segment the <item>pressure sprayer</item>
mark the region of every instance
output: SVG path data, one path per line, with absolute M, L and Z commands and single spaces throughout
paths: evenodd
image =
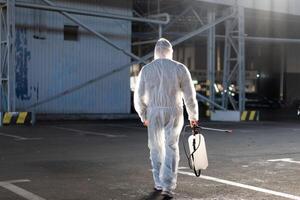
M 194 172 L 198 178 L 201 174 L 201 170 L 205 170 L 208 166 L 208 164 L 206 148 L 204 136 L 200 133 L 200 130 L 204 130 L 222 132 L 231 133 L 232 131 L 233 130 L 228 130 L 211 128 L 199 126 L 195 126 L 191 127 L 190 125 L 185 125 L 183 131 L 183 137 L 186 137 L 186 130 L 189 126 L 190 127 L 192 131 L 192 135 L 188 136 L 189 154 L 187 151 L 186 146 L 183 139 L 182 141 L 185 154 L 188 160 L 189 166 Z

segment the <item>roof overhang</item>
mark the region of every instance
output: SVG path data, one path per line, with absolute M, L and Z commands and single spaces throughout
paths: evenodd
M 237 4 L 245 8 L 259 10 L 274 12 L 293 15 L 300 15 L 300 1 L 298 0 L 196 0 L 196 1 L 209 3 L 213 4 L 226 5 L 231 6 Z

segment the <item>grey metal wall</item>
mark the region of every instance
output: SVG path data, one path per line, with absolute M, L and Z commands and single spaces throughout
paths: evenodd
M 130 62 L 130 58 L 110 46 L 81 28 L 79 28 L 79 41 L 64 41 L 63 29 L 64 25 L 76 25 L 58 13 L 53 12 L 33 10 L 21 8 L 17 8 L 16 18 L 17 23 L 16 40 L 16 49 L 17 53 L 16 60 L 16 82 L 17 110 L 24 110 L 24 108 L 32 104 L 48 98 L 60 92 L 73 87 Z M 72 93 L 37 107 L 31 110 L 40 113 L 58 113 L 62 114 L 77 113 L 130 113 L 130 84 L 129 69 L 126 69 L 102 80 Z M 126 21 L 106 19 L 83 16 L 75 16 L 79 19 L 114 41 L 118 45 L 130 51 L 131 45 L 131 22 Z M 132 15 L 131 5 L 131 1 L 113 0 L 66 0 L 62 1 L 53 1 L 58 5 L 86 10 L 114 13 L 121 15 Z M 46 39 L 35 39 L 34 36 L 39 30 L 39 26 L 42 34 Z

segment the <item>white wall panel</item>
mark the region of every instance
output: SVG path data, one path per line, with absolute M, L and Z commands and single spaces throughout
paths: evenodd
M 44 40 L 33 38 L 37 24 L 34 20 L 34 12 L 41 12 L 36 10 L 17 8 L 17 67 L 17 109 L 22 110 L 28 106 L 57 94 L 78 85 L 130 62 L 130 58 L 81 28 L 79 28 L 79 41 L 65 41 L 63 35 L 63 29 L 64 25 L 75 25 L 72 21 L 55 12 L 42 11 L 45 19 L 46 32 Z M 50 102 L 39 106 L 32 110 L 38 113 L 61 113 L 65 114 L 74 113 L 129 113 L 130 109 L 130 100 L 129 69 L 126 69 L 115 74 L 72 93 L 66 95 Z M 131 21 L 116 20 L 83 16 L 76 16 L 81 21 L 103 34 L 120 46 L 128 51 L 131 51 Z M 131 15 L 131 1 L 111 0 L 98 1 L 94 0 L 69 1 L 55 1 L 58 5 L 86 10 L 114 13 L 121 15 Z

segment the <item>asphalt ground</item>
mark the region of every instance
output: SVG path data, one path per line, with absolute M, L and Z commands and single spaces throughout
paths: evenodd
M 153 184 L 147 144 L 147 130 L 136 120 L 121 120 L 123 121 L 63 122 L 39 123 L 33 127 L 21 126 L 0 127 L 0 200 L 92 200 L 163 199 L 160 195 L 152 193 Z M 213 200 L 263 200 L 300 199 L 300 122 L 262 122 L 228 123 L 204 122 L 200 125 L 216 128 L 232 129 L 233 133 L 229 134 L 204 131 L 208 155 L 209 165 L 199 178 L 194 176 L 192 170 L 188 169 L 188 164 L 180 143 L 181 153 L 180 168 L 178 176 L 178 184 L 174 199 Z

